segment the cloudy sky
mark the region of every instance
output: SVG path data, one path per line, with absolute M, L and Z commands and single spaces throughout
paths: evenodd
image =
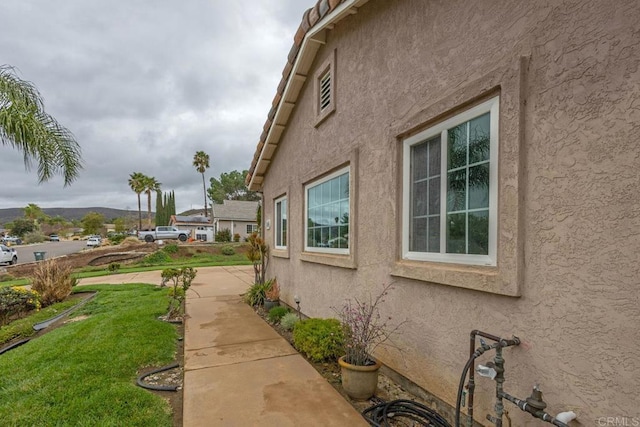
M 137 210 L 137 199 L 127 182 L 131 172 L 141 172 L 160 181 L 164 191 L 175 190 L 178 210 L 202 208 L 203 201 L 201 176 L 192 165 L 193 155 L 201 149 L 211 157 L 211 167 L 206 173 L 207 178 L 236 169 L 248 169 L 297 28 L 305 10 L 314 4 L 314 0 L 135 0 L 119 1 L 75 0 L 1 0 L 0 5 L 0 63 L 16 67 L 20 78 L 33 82 L 44 97 L 46 111 L 73 132 L 82 149 L 84 167 L 78 180 L 66 189 L 60 176 L 39 186 L 35 169 L 25 170 L 22 154 L 8 146 L 0 146 L 0 208 L 21 207 L 33 202 L 41 207 L 106 207 Z

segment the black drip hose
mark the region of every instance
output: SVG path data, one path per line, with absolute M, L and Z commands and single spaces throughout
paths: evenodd
M 136 381 L 137 385 L 143 388 L 158 391 L 177 391 L 180 386 L 175 386 L 154 385 L 145 383 L 144 380 L 147 377 L 154 374 L 172 369 L 179 367 L 179 363 L 174 363 L 165 367 L 159 368 L 148 373 L 142 375 L 138 377 Z
M 432 409 L 424 405 L 414 401 L 401 399 L 382 403 L 365 409 L 362 414 L 369 424 L 375 427 L 385 427 L 390 426 L 388 419 L 407 418 L 421 425 L 429 427 L 451 427 L 451 425 L 440 415 Z
M 0 354 L 2 354 L 8 351 L 18 347 L 25 344 L 30 341 L 30 338 L 28 338 L 16 342 L 1 349 L 0 350 Z
M 459 384 L 457 396 L 455 418 L 455 427 L 460 427 L 461 402 L 462 398 L 462 394 L 464 387 L 464 383 L 467 376 L 468 371 L 476 359 L 475 354 L 469 358 L 462 372 Z

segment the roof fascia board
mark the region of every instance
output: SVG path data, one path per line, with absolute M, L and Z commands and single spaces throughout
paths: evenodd
M 357 8 L 370 0 L 347 0 L 340 5 L 315 25 L 306 33 L 297 56 L 289 77 L 282 94 L 281 100 L 276 110 L 272 123 L 279 123 L 285 102 L 289 93 L 293 79 L 299 75 L 307 76 L 307 73 L 300 73 L 300 65 L 302 62 L 302 57 L 308 52 L 310 43 L 317 44 L 317 40 L 310 40 L 317 37 L 320 32 L 334 27 L 337 22 L 354 13 L 353 8 Z M 262 149 L 250 181 L 248 187 L 251 191 L 258 191 L 262 184 L 254 186 L 258 173 L 259 166 L 264 160 L 264 155 L 266 151 L 267 143 L 278 145 L 280 138 L 272 140 L 271 137 L 275 127 L 271 125 L 265 139 L 265 143 Z M 292 108 L 291 103 L 295 107 L 297 99 L 293 102 L 287 102 L 288 108 Z

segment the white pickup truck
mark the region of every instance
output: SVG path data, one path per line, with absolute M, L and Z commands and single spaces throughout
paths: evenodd
M 162 240 L 177 239 L 183 242 L 187 240 L 190 234 L 190 230 L 181 230 L 173 226 L 158 226 L 155 230 L 149 231 L 138 231 L 138 239 L 147 242 L 152 242 L 156 240 Z
M 0 263 L 16 264 L 18 259 L 17 256 L 17 252 L 15 249 L 8 247 L 4 245 L 0 245 Z

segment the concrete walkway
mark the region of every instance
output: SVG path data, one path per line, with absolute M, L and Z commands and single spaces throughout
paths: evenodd
M 185 427 L 208 426 L 369 426 L 360 414 L 294 349 L 240 298 L 253 281 L 253 271 L 251 266 L 197 268 L 198 273 L 187 294 L 185 332 L 183 423 Z M 112 283 L 160 283 L 160 271 L 84 279 L 79 284 Z

